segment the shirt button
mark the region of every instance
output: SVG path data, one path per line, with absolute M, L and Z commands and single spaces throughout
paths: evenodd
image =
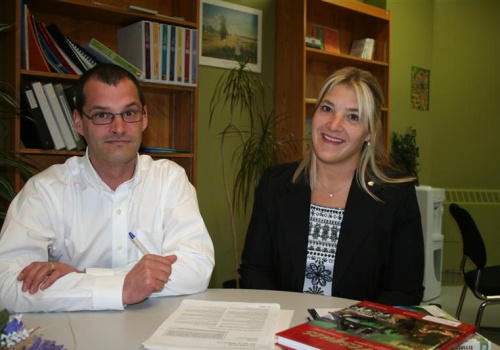
M 117 211 L 118 216 L 119 215 L 121 214 L 121 210 L 119 208 Z
M 117 251 L 121 251 L 123 249 L 122 245 L 118 245 L 117 249 L 119 250 Z

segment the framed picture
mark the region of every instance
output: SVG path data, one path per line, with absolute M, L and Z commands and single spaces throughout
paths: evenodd
M 202 0 L 200 15 L 201 19 L 200 38 L 201 42 L 200 53 L 200 64 L 210 66 L 225 68 L 230 68 L 237 67 L 239 61 L 247 60 L 249 68 L 255 72 L 261 72 L 262 23 L 262 11 L 255 9 L 218 0 Z

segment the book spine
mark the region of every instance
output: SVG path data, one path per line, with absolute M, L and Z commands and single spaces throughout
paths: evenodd
M 192 31 L 192 42 L 191 46 L 192 48 L 191 53 L 192 51 L 191 68 L 191 82 L 193 85 L 197 85 L 198 67 L 198 32 L 195 28 Z
M 140 77 L 142 73 L 139 69 L 131 64 L 120 56 L 104 45 L 97 40 L 93 38 L 89 43 L 89 47 L 94 55 L 107 62 L 112 63 L 119 65 L 125 69 L 126 69 L 136 76 Z
M 191 68 L 190 64 L 191 52 L 191 31 L 189 28 L 185 28 L 184 33 L 185 31 L 184 42 L 184 83 L 186 84 L 190 84 L 190 78 Z
M 176 27 L 172 25 L 171 27 L 170 25 L 170 43 L 169 70 L 169 83 L 175 83 L 176 79 L 175 72 L 176 74 L 176 68 L 175 70 L 176 64 Z
M 176 82 L 178 83 L 182 83 L 184 74 L 183 75 L 184 67 L 184 62 L 183 58 L 184 54 L 183 52 L 184 40 L 184 28 L 182 27 L 176 27 Z
M 145 22 L 144 31 L 145 29 L 145 44 L 144 48 L 145 52 L 145 64 L 146 68 L 145 76 L 147 80 L 151 80 L 152 79 L 151 50 L 151 26 L 150 22 Z
M 161 37 L 162 39 L 161 62 L 161 79 L 164 83 L 165 82 L 167 81 L 168 71 L 168 66 L 169 32 L 169 25 L 163 23 L 161 27 L 162 33 Z

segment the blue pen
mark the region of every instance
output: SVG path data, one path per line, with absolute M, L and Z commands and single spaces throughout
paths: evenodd
M 130 237 L 132 241 L 143 255 L 151 254 L 149 252 L 138 239 L 132 232 L 129 232 L 129 237 Z

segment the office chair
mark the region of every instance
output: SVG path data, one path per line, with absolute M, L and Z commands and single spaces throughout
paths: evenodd
M 486 266 L 486 262 L 487 258 L 485 245 L 479 230 L 469 212 L 453 202 L 449 208 L 451 214 L 457 223 L 462 236 L 463 246 L 463 255 L 460 267 L 462 275 L 464 280 L 464 284 L 457 309 L 456 318 L 459 319 L 466 294 L 469 287 L 478 299 L 483 300 L 478 309 L 475 325 L 479 328 L 483 312 L 486 306 L 490 304 L 500 303 L 500 265 L 492 266 Z M 465 271 L 467 258 L 475 264 L 476 269 Z

